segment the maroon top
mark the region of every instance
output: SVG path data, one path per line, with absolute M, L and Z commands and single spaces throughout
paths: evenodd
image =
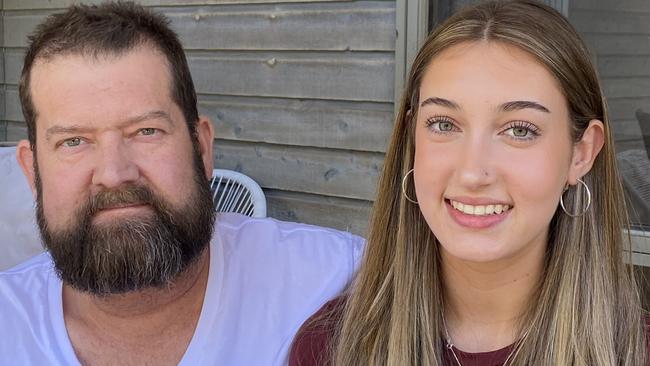
M 289 366 L 331 366 L 329 351 L 331 337 L 342 311 L 343 298 L 337 298 L 327 303 L 316 313 L 309 318 L 299 331 L 290 350 L 289 361 Z M 511 345 L 492 352 L 470 353 L 464 352 L 454 347 L 454 352 L 462 365 L 503 366 L 513 346 Z M 457 362 L 449 349 L 445 348 L 443 356 L 443 365 L 448 366 L 456 366 Z M 650 318 L 646 318 L 646 336 L 650 341 Z

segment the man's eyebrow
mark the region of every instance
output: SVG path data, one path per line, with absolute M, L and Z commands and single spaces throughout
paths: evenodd
M 534 109 L 546 113 L 550 113 L 549 109 L 539 103 L 531 101 L 512 101 L 504 103 L 500 106 L 500 110 L 505 111 L 503 112 L 508 112 L 525 109 Z
M 144 121 L 156 119 L 160 119 L 166 121 L 170 126 L 174 126 L 172 120 L 168 113 L 161 110 L 153 110 L 134 117 L 130 118 L 124 122 L 119 125 L 119 128 L 124 128 Z
M 168 113 L 161 110 L 153 110 L 131 118 L 118 125 L 118 128 L 122 129 L 141 122 L 154 119 L 160 119 L 165 121 L 172 127 L 174 126 L 171 118 Z M 79 134 L 92 132 L 95 128 L 77 125 L 65 126 L 59 126 L 55 125 L 46 130 L 46 140 L 50 140 L 54 135 L 61 134 Z
M 456 103 L 452 101 L 443 98 L 437 97 L 430 97 L 423 101 L 420 105 L 420 107 L 423 107 L 429 105 L 437 105 L 453 109 L 460 110 L 460 106 Z

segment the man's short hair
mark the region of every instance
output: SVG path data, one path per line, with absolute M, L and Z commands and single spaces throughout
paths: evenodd
M 23 113 L 27 124 L 28 138 L 33 149 L 36 147 L 36 123 L 37 113 L 31 99 L 30 88 L 30 76 L 33 65 L 38 59 L 48 60 L 57 56 L 78 54 L 91 57 L 112 56 L 119 56 L 139 46 L 151 46 L 162 53 L 167 60 L 171 77 L 171 97 L 183 112 L 191 135 L 195 140 L 198 117 L 196 94 L 185 55 L 177 35 L 169 27 L 169 20 L 163 16 L 134 3 L 118 1 L 104 3 L 100 5 L 75 5 L 68 8 L 65 12 L 49 16 L 29 37 L 29 43 L 19 85 L 19 92 Z

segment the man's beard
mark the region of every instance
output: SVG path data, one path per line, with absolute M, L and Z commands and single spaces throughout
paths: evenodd
M 203 172 L 200 157 L 195 156 L 195 175 L 190 199 L 181 207 L 174 207 L 166 200 L 144 185 L 126 185 L 113 190 L 104 190 L 92 196 L 76 211 L 72 225 L 62 230 L 54 230 L 50 228 L 43 212 L 43 199 L 40 179 L 36 166 L 37 204 L 37 220 L 43 242 L 53 258 L 56 270 L 63 282 L 78 290 L 99 296 L 125 293 L 152 288 L 163 288 L 169 285 L 192 264 L 198 259 L 210 242 L 216 214 L 214 208 L 208 181 Z M 151 211 L 144 214 L 109 220 L 100 224 L 93 224 L 93 219 L 102 209 L 135 204 L 146 204 Z

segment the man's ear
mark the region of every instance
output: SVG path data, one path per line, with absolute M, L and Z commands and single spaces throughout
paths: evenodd
M 578 184 L 577 180 L 587 174 L 591 169 L 596 158 L 604 145 L 604 125 L 602 121 L 594 119 L 590 121 L 588 126 L 584 132 L 582 138 L 574 146 L 572 159 L 568 177 L 568 184 L 573 185 Z
M 21 169 L 26 177 L 31 189 L 34 199 L 36 196 L 36 191 L 34 163 L 35 159 L 34 153 L 28 140 L 20 140 L 17 146 L 16 153 L 16 157 L 19 165 Z
M 212 176 L 213 166 L 213 152 L 214 130 L 211 122 L 206 116 L 200 116 L 196 127 L 201 156 L 206 174 L 209 180 Z

